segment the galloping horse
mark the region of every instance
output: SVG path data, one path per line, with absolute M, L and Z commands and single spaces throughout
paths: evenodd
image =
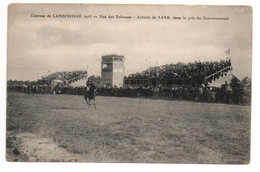
M 87 82 L 86 83 L 85 99 L 87 103 L 89 108 L 90 108 L 91 102 L 89 101 L 93 100 L 95 109 L 96 109 L 96 102 L 95 97 L 97 93 L 95 83 L 94 85 L 94 81 L 93 83 L 90 78 L 89 78 Z

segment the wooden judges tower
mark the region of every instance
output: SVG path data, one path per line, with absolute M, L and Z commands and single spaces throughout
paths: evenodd
M 101 67 L 101 85 L 105 85 L 114 86 L 123 87 L 123 82 L 125 73 L 124 60 L 125 60 L 124 56 L 120 55 L 110 54 L 112 55 L 106 55 L 102 56 Z

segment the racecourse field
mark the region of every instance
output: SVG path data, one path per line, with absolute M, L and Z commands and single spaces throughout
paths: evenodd
M 117 162 L 172 163 L 221 163 L 244 164 L 249 163 L 250 155 L 250 133 L 251 107 L 234 105 L 180 101 L 174 101 L 156 100 L 137 98 L 129 98 L 107 97 L 97 96 L 97 111 L 93 106 L 89 108 L 84 100 L 84 96 L 76 95 L 52 95 L 48 94 L 30 95 L 26 95 L 22 93 L 8 92 L 7 101 L 7 160 L 12 161 L 71 161 L 106 162 Z M 38 155 L 45 152 L 46 155 Z

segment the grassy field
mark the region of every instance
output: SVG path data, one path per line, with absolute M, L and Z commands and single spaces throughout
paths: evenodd
M 248 163 L 250 156 L 250 107 L 246 106 L 178 101 L 171 101 L 129 98 L 105 97 L 97 96 L 97 111 L 93 107 L 89 109 L 87 106 L 83 96 L 71 95 L 43 95 L 27 96 L 21 93 L 15 93 L 9 92 L 7 99 L 7 144 L 10 138 L 8 132 L 25 133 L 32 133 L 43 138 L 48 138 L 52 140 L 68 152 L 74 155 L 81 155 L 94 162 L 134 162 L 187 163 L 231 163 L 233 164 Z M 79 159 L 76 161 L 85 161 Z

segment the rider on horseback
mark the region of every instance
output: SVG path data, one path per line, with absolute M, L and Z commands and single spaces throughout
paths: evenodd
M 85 97 L 86 101 L 90 108 L 91 103 L 90 102 L 93 98 L 95 108 L 96 110 L 96 104 L 95 97 L 97 92 L 96 90 L 96 86 L 94 82 L 90 80 L 92 79 L 88 78 L 88 81 L 86 83 L 86 92 Z

